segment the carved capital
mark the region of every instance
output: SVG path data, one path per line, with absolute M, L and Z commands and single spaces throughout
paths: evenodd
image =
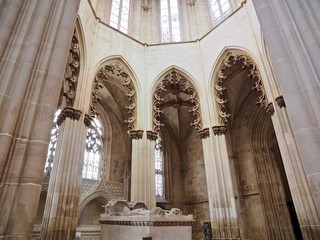
M 79 120 L 82 112 L 79 110 L 69 107 L 65 107 L 61 112 L 57 120 L 57 125 L 59 125 L 60 126 L 67 117 L 73 120 Z
M 286 106 L 283 96 L 278 96 L 275 100 L 280 108 L 286 107 Z
M 214 126 L 212 127 L 214 134 L 215 135 L 219 135 L 226 134 L 227 128 L 225 125 L 220 125 L 222 126 Z
M 274 108 L 272 103 L 271 102 L 269 103 L 268 104 L 266 108 L 266 110 L 269 115 L 273 115 L 274 113 Z
M 147 131 L 147 139 L 153 141 L 155 141 L 157 139 L 158 133 L 154 131 Z
M 205 138 L 209 137 L 209 128 L 205 128 L 203 129 L 198 131 L 198 133 L 201 139 L 205 139 Z
M 91 117 L 87 114 L 85 114 L 84 119 L 84 123 L 86 127 L 90 127 L 91 125 L 92 117 Z
M 142 139 L 143 134 L 143 130 L 132 130 L 128 132 L 131 139 L 135 139 L 137 140 Z
M 188 5 L 192 7 L 195 5 L 196 1 L 197 0 L 188 0 L 187 2 L 187 6 Z

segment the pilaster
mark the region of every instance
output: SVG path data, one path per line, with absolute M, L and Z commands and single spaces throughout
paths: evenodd
M 208 188 L 208 193 L 210 213 L 212 228 L 212 235 L 213 239 L 239 239 L 240 235 L 238 223 L 232 179 L 231 178 L 231 173 L 229 163 L 229 159 L 227 151 L 225 135 L 226 131 L 226 126 L 214 126 L 210 132 L 210 138 L 206 134 L 202 139 L 206 171 L 206 176 Z
M 150 209 L 154 208 L 156 205 L 154 184 L 155 179 L 154 164 L 154 144 L 148 131 L 147 135 L 143 133 L 143 130 L 130 130 L 129 134 L 132 140 L 132 160 L 131 183 L 131 201 L 140 201 L 145 202 L 146 206 Z

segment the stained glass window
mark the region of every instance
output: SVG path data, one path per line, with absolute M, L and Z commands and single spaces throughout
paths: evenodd
M 59 127 L 57 124 L 57 119 L 61 112 L 61 109 L 58 109 L 55 114 L 54 118 L 53 127 L 51 131 L 51 136 L 48 149 L 47 159 L 45 167 L 45 172 L 50 172 L 52 168 L 53 164 L 53 160 L 56 152 L 56 147 L 58 135 L 58 131 Z
M 161 0 L 161 28 L 162 42 L 177 42 L 181 41 L 179 17 L 178 4 L 177 0 Z
M 155 187 L 156 197 L 160 198 L 164 198 L 164 164 L 163 153 L 161 136 L 159 134 L 158 137 L 156 141 L 155 150 Z
M 211 16 L 213 24 L 217 24 L 229 15 L 231 14 L 231 6 L 229 0 L 209 0 L 209 3 L 211 11 Z
M 110 19 L 110 26 L 111 26 L 121 31 L 122 32 L 127 33 L 128 31 L 129 12 L 130 6 L 130 0 L 112 0 L 111 12 Z
M 101 179 L 102 163 L 101 159 L 102 157 L 102 148 L 103 144 L 102 139 L 102 128 L 101 121 L 97 118 L 99 117 L 94 117 L 92 121 L 91 120 L 91 125 L 87 130 L 86 145 L 84 161 L 83 165 L 82 178 L 97 180 Z

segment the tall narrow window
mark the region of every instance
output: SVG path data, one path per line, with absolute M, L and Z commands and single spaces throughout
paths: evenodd
M 231 6 L 229 0 L 209 0 L 209 3 L 211 11 L 211 15 L 212 21 L 214 25 L 218 23 L 231 14 Z
M 156 138 L 155 151 L 155 186 L 156 198 L 160 199 L 158 198 L 164 199 L 164 162 L 163 155 L 162 140 L 160 135 L 159 134 L 157 140 Z
M 100 120 L 96 117 L 95 116 L 91 122 L 91 125 L 87 130 L 86 145 L 84 161 L 82 174 L 82 178 L 97 180 L 101 179 L 101 172 L 103 167 L 102 164 L 102 144 L 103 146 L 102 139 L 102 126 Z
M 56 147 L 58 135 L 58 131 L 59 127 L 57 124 L 57 119 L 61 112 L 61 109 L 58 109 L 55 114 L 54 118 L 53 127 L 51 131 L 51 136 L 48 149 L 47 160 L 45 166 L 45 172 L 50 172 L 52 168 L 53 164 L 53 160 L 56 152 Z
M 181 41 L 180 31 L 179 16 L 178 8 L 178 4 L 177 0 L 161 0 L 161 26 L 162 42 L 177 42 Z
M 122 32 L 127 33 L 128 31 L 129 12 L 130 4 L 130 0 L 112 0 L 111 12 L 110 19 L 110 26 L 111 26 L 121 31 Z

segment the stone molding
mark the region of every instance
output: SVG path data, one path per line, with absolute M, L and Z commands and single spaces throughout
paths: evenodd
M 203 129 L 198 131 L 198 133 L 201 139 L 205 139 L 205 138 L 209 137 L 210 133 L 209 135 L 209 128 L 205 128 Z
M 133 139 L 137 140 L 142 139 L 143 135 L 143 130 L 132 130 L 127 133 L 129 133 L 129 137 L 132 139 Z
M 63 123 L 66 118 L 69 118 L 73 120 L 79 120 L 82 112 L 79 110 L 75 109 L 71 107 L 65 107 L 61 112 L 57 120 L 57 125 L 59 126 Z
M 285 108 L 286 106 L 283 96 L 278 96 L 275 100 L 280 108 L 284 108 L 283 107 Z
M 227 127 L 225 125 L 222 125 L 218 126 L 213 126 L 212 128 L 214 135 L 225 135 L 227 130 Z
M 154 131 L 147 131 L 147 139 L 153 141 L 155 141 L 157 139 L 158 133 Z

